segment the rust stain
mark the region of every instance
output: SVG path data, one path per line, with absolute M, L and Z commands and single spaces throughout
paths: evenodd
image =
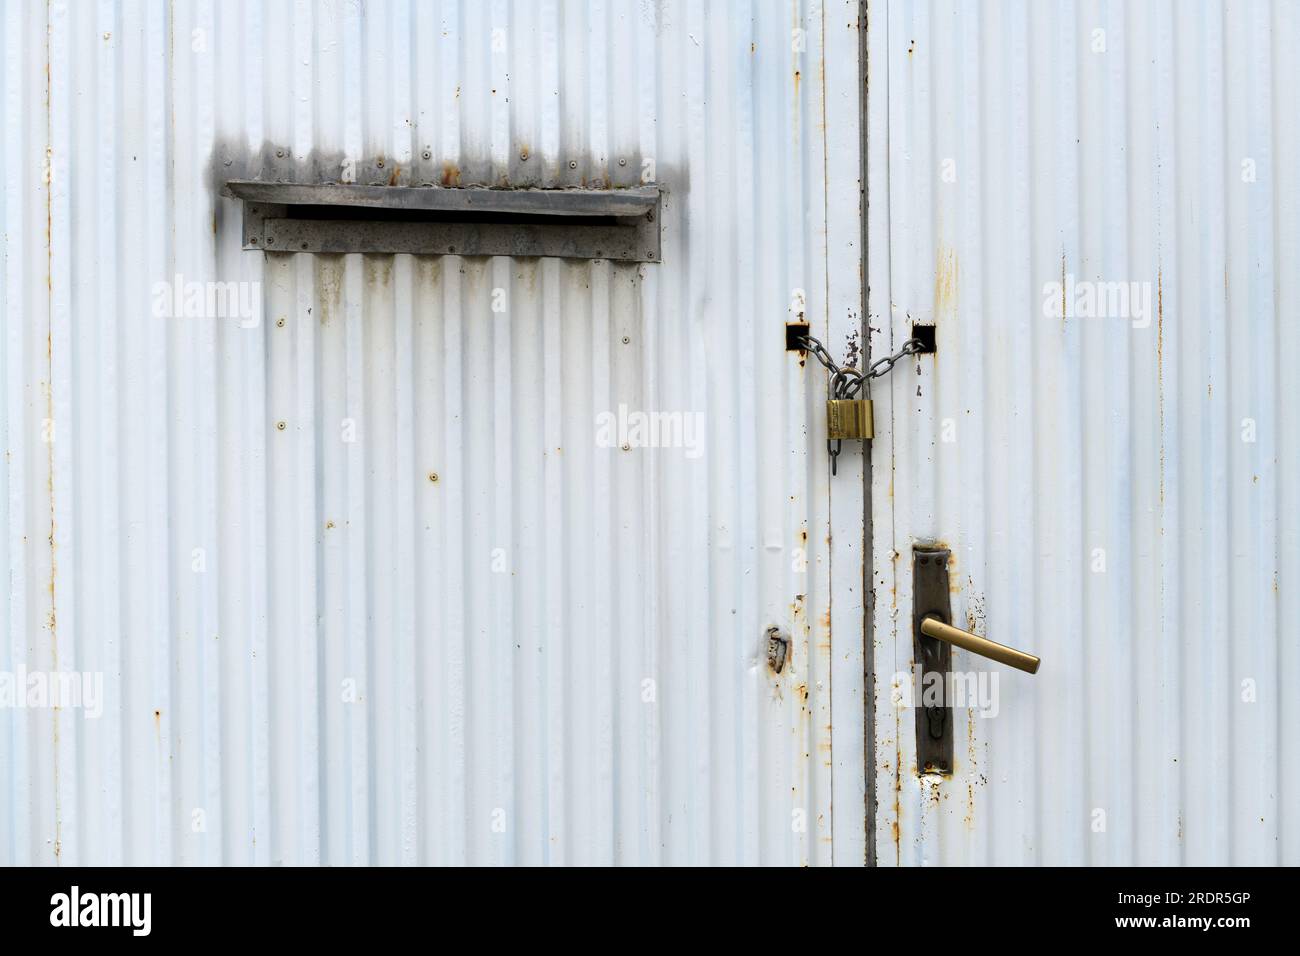
M 52 137 L 50 46 L 49 29 L 47 25 L 45 53 L 46 88 L 45 93 L 46 119 L 46 173 L 45 178 L 47 258 L 47 379 L 45 388 L 47 415 L 52 428 L 56 428 L 53 399 L 53 367 L 52 350 L 53 303 L 52 282 L 53 260 L 52 215 L 53 152 Z M 47 482 L 50 521 L 49 542 L 51 563 L 49 584 L 50 604 L 48 619 L 50 633 L 52 669 L 57 672 L 59 668 L 56 589 L 57 573 L 54 436 L 47 443 L 49 472 Z M 52 710 L 53 772 L 55 805 L 55 832 L 53 850 L 56 860 L 61 856 L 62 815 L 60 777 L 60 708 L 56 706 Z
M 968 577 L 967 584 L 968 599 L 966 617 L 969 631 L 981 634 L 985 633 L 987 618 L 984 595 L 974 587 L 974 580 Z
M 795 69 L 793 76 L 793 91 L 791 137 L 794 143 L 800 142 L 801 122 L 800 110 L 801 92 L 801 70 Z M 796 0 L 792 5 L 792 18 L 791 25 L 794 31 L 800 30 L 800 3 Z
M 460 186 L 461 171 L 456 164 L 449 162 L 444 164 L 441 179 L 441 184 L 446 187 L 455 186 Z
M 900 834 L 901 818 L 901 793 L 902 785 L 900 736 L 901 728 L 899 724 L 901 709 L 895 707 L 895 753 L 894 776 L 894 794 L 892 832 L 895 848 L 895 865 L 901 865 L 901 838 Z
M 1061 315 L 1062 327 L 1065 328 L 1067 311 L 1066 292 L 1067 285 L 1066 280 L 1066 256 L 1063 249 L 1061 260 Z
M 964 821 L 968 829 L 974 830 L 975 809 L 974 790 L 974 782 L 976 762 L 976 755 L 975 712 L 973 707 L 967 707 L 967 755 L 968 765 L 966 769 L 966 812 Z
M 936 255 L 934 289 L 934 310 L 936 319 L 945 314 L 955 317 L 957 309 L 958 291 L 959 265 L 955 249 L 941 242 L 936 249 Z

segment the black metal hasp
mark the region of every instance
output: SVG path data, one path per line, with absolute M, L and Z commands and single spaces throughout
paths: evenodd
M 660 189 L 656 184 L 624 189 L 562 189 L 360 185 L 354 184 L 272 182 L 239 179 L 226 181 L 226 192 L 244 204 L 243 246 L 268 252 L 339 252 L 535 256 L 645 262 L 660 262 Z

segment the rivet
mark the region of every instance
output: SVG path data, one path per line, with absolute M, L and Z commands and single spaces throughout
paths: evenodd
M 431 151 L 425 150 L 422 155 L 425 160 L 431 159 Z
M 439 479 L 439 475 L 435 472 L 431 472 L 428 476 L 429 481 L 436 483 Z
M 630 343 L 630 337 L 626 336 L 622 336 L 622 343 L 626 345 Z
M 519 156 L 521 161 L 527 161 L 529 157 L 529 153 L 526 151 L 522 151 Z
M 277 320 L 277 327 L 284 327 L 285 323 L 285 319 L 282 317 Z
M 577 167 L 577 162 L 575 161 L 570 161 L 569 165 L 570 169 L 576 169 Z
M 267 237 L 266 242 L 268 244 L 273 244 L 275 240 L 274 241 L 274 237 Z
M 277 157 L 283 158 L 284 153 L 283 149 L 277 149 L 276 153 Z
M 277 429 L 283 431 L 286 427 L 286 422 L 282 420 L 277 423 Z
M 630 451 L 630 445 L 625 443 L 622 447 L 623 452 L 624 451 Z
M 301 249 L 305 250 L 307 249 L 309 244 L 307 242 L 303 242 L 302 244 L 301 242 Z
M 378 160 L 377 163 L 377 167 L 382 168 L 383 168 L 384 164 L 384 160 Z

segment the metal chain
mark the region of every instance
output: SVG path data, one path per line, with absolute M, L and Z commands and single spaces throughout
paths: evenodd
M 865 387 L 867 380 L 882 377 L 890 372 L 896 363 L 907 356 L 920 353 L 925 347 L 920 340 L 913 338 L 906 340 L 898 352 L 881 358 L 875 362 L 864 372 L 850 365 L 840 368 L 823 344 L 811 335 L 805 335 L 803 339 L 806 349 L 830 374 L 830 392 L 835 399 L 851 399 Z
M 852 399 L 864 389 L 869 379 L 882 377 L 890 372 L 896 363 L 907 356 L 920 353 L 925 347 L 920 340 L 913 338 L 906 340 L 898 352 L 884 357 L 871 364 L 865 372 L 850 365 L 840 367 L 822 343 L 811 335 L 804 335 L 803 340 L 805 349 L 831 374 L 827 389 L 834 400 Z M 837 459 L 842 444 L 840 440 L 827 440 L 827 447 L 831 460 L 832 475 L 837 474 Z

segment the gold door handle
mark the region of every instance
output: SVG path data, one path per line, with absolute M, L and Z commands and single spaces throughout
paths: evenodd
M 1037 672 L 1040 664 L 1040 658 L 1020 650 L 1003 645 L 945 623 L 934 616 L 926 616 L 921 623 L 921 632 L 927 636 L 953 645 L 1032 674 Z

